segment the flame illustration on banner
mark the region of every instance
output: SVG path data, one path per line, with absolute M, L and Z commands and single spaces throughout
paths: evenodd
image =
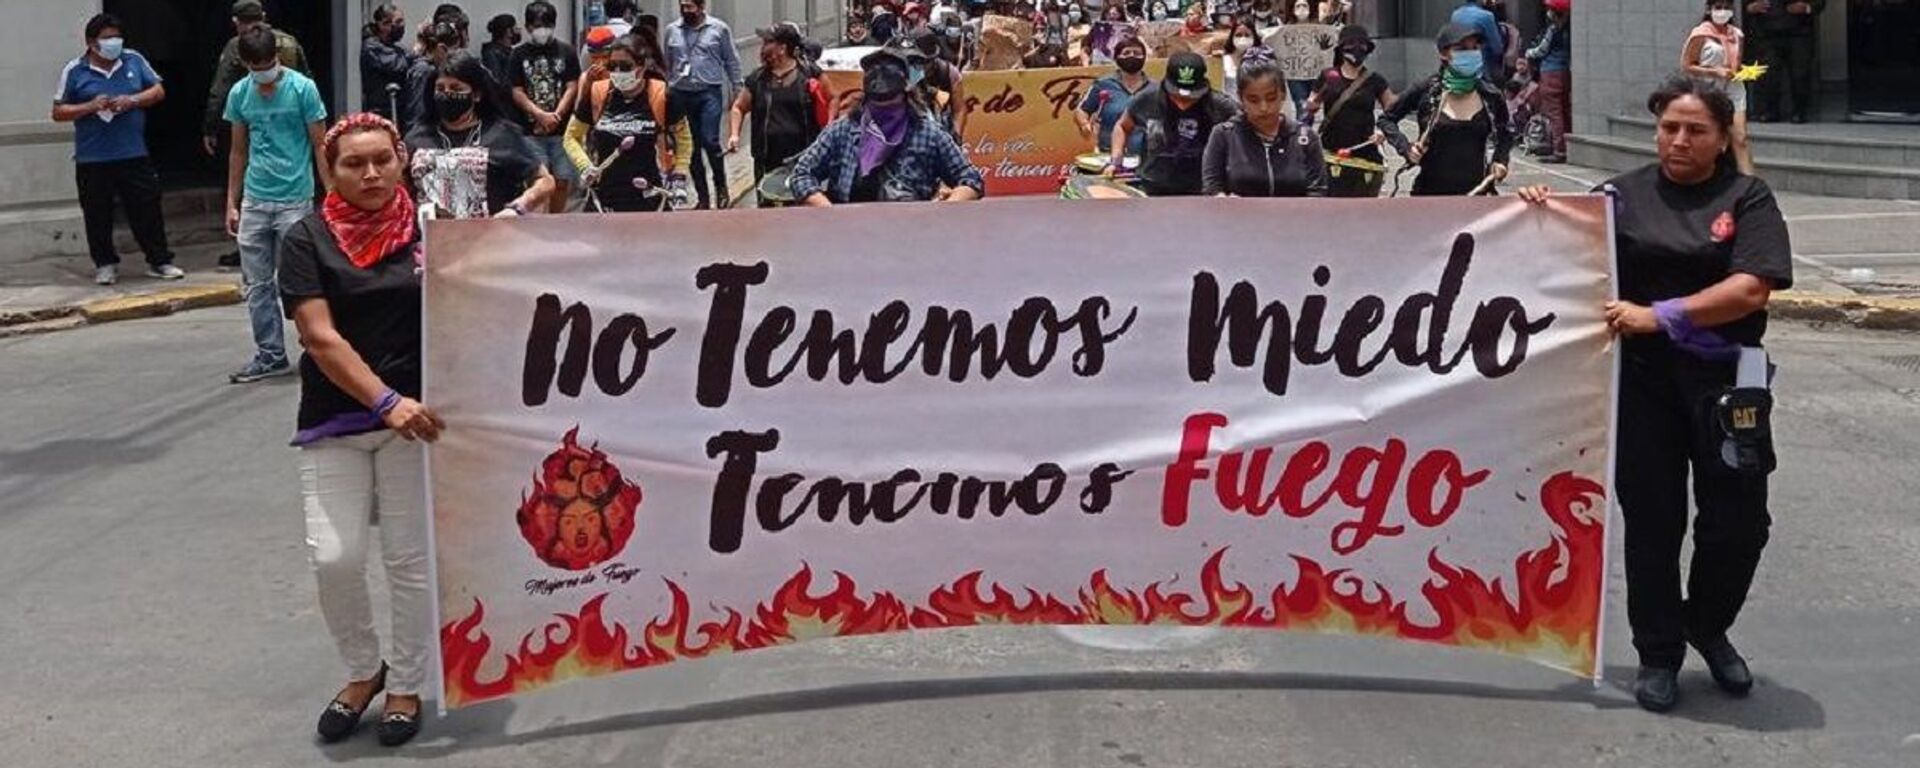
M 492 657 L 493 641 L 480 627 L 486 607 L 477 599 L 469 616 L 447 623 L 440 629 L 447 704 L 454 708 L 544 687 L 564 681 L 735 651 L 770 647 L 809 639 L 985 624 L 1154 624 L 1243 627 L 1393 637 L 1504 653 L 1589 676 L 1596 673 L 1604 555 L 1602 485 L 1588 478 L 1562 472 L 1542 483 L 1540 505 L 1557 530 L 1550 543 L 1519 556 L 1512 588 L 1429 554 L 1430 579 L 1420 589 L 1436 618 L 1426 623 L 1409 618 L 1407 603 L 1344 569 L 1331 570 L 1297 555 L 1298 575 L 1263 602 L 1253 589 L 1222 577 L 1226 547 L 1215 551 L 1201 568 L 1199 590 L 1190 594 L 1156 582 L 1136 591 L 1112 584 L 1102 569 L 1071 599 L 984 582 L 981 572 L 967 573 L 913 605 L 883 591 L 863 596 L 851 577 L 835 571 L 831 590 L 816 595 L 812 568 L 803 566 L 749 617 L 729 608 L 721 619 L 695 624 L 685 590 L 668 579 L 672 610 L 635 633 L 603 618 L 604 593 L 587 600 L 576 615 L 560 614 L 540 632 L 529 633 L 514 652 L 503 655 L 504 671 L 485 675 L 480 671 Z
M 545 458 L 530 493 L 524 494 L 516 517 L 521 533 L 540 559 L 553 567 L 576 571 L 588 569 L 617 555 L 627 544 L 635 528 L 635 516 L 643 496 L 638 484 L 627 480 L 596 445 L 583 448 L 577 443 L 578 426 L 564 434 L 561 448 Z

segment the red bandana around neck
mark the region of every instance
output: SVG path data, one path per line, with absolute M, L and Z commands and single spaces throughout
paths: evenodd
M 336 192 L 326 195 L 322 210 L 323 218 L 336 242 L 356 268 L 367 269 L 414 239 L 416 225 L 413 201 L 404 184 L 400 185 L 388 205 L 377 211 L 368 211 L 350 204 Z

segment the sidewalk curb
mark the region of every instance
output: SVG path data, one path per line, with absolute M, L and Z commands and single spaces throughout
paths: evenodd
M 73 305 L 60 306 L 13 313 L 0 318 L 0 338 L 37 334 L 124 320 L 164 316 L 191 309 L 237 304 L 243 299 L 238 282 L 183 286 L 144 294 L 118 297 Z
M 1920 331 L 1920 298 L 1815 294 L 1787 291 L 1773 294 L 1768 310 L 1773 317 L 1793 320 L 1839 324 L 1874 330 Z

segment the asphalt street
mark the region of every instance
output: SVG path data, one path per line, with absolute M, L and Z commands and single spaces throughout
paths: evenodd
M 813 643 L 593 681 L 428 720 L 423 738 L 395 753 L 364 735 L 338 747 L 314 744 L 313 721 L 344 675 L 319 616 L 305 559 L 290 434 L 295 396 L 293 381 L 233 388 L 223 378 L 250 350 L 243 310 L 232 307 L 0 341 L 0 659 L 0 765 L 22 768 L 368 765 L 883 766 L 1879 766 L 1920 766 L 1920 463 L 1920 337 L 1779 325 L 1771 341 L 1782 367 L 1774 537 L 1737 637 L 1761 680 L 1751 699 L 1732 700 L 1715 691 L 1696 659 L 1685 673 L 1682 706 L 1667 717 L 1641 712 L 1623 689 L 1633 674 L 1618 573 L 1613 574 L 1603 686 L 1516 661 L 1438 648 L 1290 634 L 1231 632 L 1176 650 L 1101 650 L 1044 629 L 970 629 Z

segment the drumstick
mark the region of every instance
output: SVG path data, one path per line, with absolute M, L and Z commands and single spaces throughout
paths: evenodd
M 629 136 L 624 138 L 608 158 L 595 166 L 596 173 L 603 173 L 626 152 L 631 150 L 636 145 L 636 137 Z
M 1489 175 L 1468 193 L 1468 196 L 1479 196 L 1489 191 L 1498 181 L 1494 175 Z

